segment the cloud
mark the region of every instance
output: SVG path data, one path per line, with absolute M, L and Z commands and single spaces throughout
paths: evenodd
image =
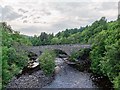
M 27 13 L 29 11 L 24 10 L 20 8 L 19 10 L 18 8 L 18 12 Z
M 118 7 L 118 3 L 117 5 L 116 2 L 104 2 L 103 4 L 102 2 L 101 9 L 102 10 L 108 10 L 113 9 Z
M 43 13 L 43 15 L 51 15 L 51 12 L 45 9 L 42 9 L 43 10 L 39 11 Z
M 21 28 L 17 31 L 21 31 L 21 34 L 25 34 L 29 36 L 38 35 L 40 35 L 41 32 L 52 33 L 57 33 L 58 32 L 57 29 L 59 28 L 53 27 L 49 27 L 35 26 L 32 26 L 28 27 Z
M 25 34 L 31 36 L 34 34 L 38 35 L 40 32 L 40 28 L 32 26 L 24 28 L 20 28 L 21 33 L 20 31 L 20 33 Z
M 12 20 L 14 20 L 22 16 L 22 15 L 19 14 L 15 12 L 13 8 L 10 6 L 6 6 L 2 8 L 2 15 L 3 21 Z
M 8 23 L 8 24 L 12 25 L 13 29 L 17 30 L 24 34 L 31 35 L 37 34 L 37 35 L 44 31 L 48 33 L 56 33 L 59 31 L 65 30 L 67 28 L 78 28 L 81 26 L 85 26 L 90 24 L 96 20 L 100 19 L 103 16 L 107 17 L 107 18 L 109 21 L 114 20 L 117 18 L 118 7 L 118 3 L 116 2 L 108 2 L 107 0 L 104 2 L 102 2 L 99 0 L 95 2 L 94 1 L 96 0 L 86 0 L 78 2 L 77 1 L 71 2 L 71 0 L 67 1 L 66 0 L 61 2 L 58 2 L 61 0 L 54 2 L 45 2 L 42 0 L 43 2 L 36 0 L 20 0 L 16 1 L 16 0 L 7 1 L 5 0 L 6 3 L 4 3 L 5 7 L 3 8 L 4 18 Z

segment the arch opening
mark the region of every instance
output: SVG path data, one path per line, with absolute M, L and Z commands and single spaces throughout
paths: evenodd
M 65 51 L 58 49 L 54 49 L 54 53 L 55 52 L 57 57 L 61 58 L 65 58 L 69 56 L 68 55 Z

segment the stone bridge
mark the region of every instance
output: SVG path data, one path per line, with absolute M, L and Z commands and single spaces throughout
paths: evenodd
M 67 44 L 63 45 L 52 45 L 38 46 L 30 46 L 22 48 L 30 52 L 37 53 L 35 54 L 40 55 L 42 51 L 43 52 L 46 50 L 61 50 L 67 54 L 67 55 L 71 55 L 71 53 L 75 51 L 75 52 L 80 50 L 82 48 L 91 48 L 91 45 L 87 45 L 75 44 Z

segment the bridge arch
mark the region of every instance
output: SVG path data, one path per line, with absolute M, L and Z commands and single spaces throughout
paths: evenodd
M 61 58 L 62 57 L 68 57 L 68 55 L 65 51 L 58 49 L 54 49 L 54 51 L 56 54 L 56 56 Z
M 46 50 L 59 50 L 63 51 L 69 56 L 70 56 L 72 52 L 77 51 L 78 51 L 82 48 L 91 48 L 91 45 L 87 45 L 73 44 L 67 44 L 63 45 L 51 45 L 39 46 L 35 46 L 23 47 L 22 49 L 36 53 L 38 56 L 42 53 L 40 52 L 44 52 Z

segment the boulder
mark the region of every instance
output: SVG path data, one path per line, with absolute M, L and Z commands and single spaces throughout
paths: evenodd
M 60 72 L 60 68 L 61 67 L 57 66 L 55 68 L 55 74 L 58 74 Z

